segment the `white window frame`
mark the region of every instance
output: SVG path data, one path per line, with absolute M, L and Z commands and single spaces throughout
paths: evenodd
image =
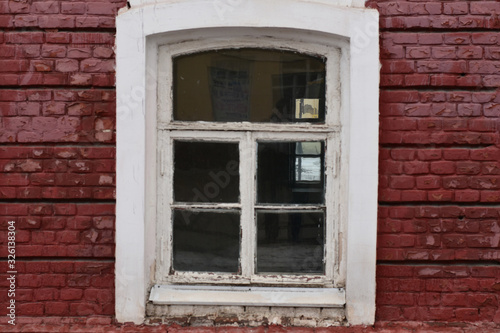
M 156 213 L 158 161 L 157 152 L 158 105 L 162 105 L 158 90 L 158 51 L 160 45 L 178 45 L 190 40 L 196 40 L 200 48 L 212 48 L 217 41 L 253 40 L 253 46 L 258 45 L 255 40 L 271 39 L 277 47 L 292 40 L 298 43 L 343 46 L 342 61 L 348 67 L 341 67 L 340 80 L 342 88 L 341 107 L 338 115 L 341 140 L 339 178 L 345 203 L 339 208 L 345 222 L 339 230 L 339 259 L 339 283 L 345 282 L 345 295 L 340 288 L 316 288 L 309 297 L 322 295 L 326 307 L 345 303 L 348 324 L 370 324 L 374 322 L 375 302 L 375 261 L 376 239 L 378 128 L 378 86 L 379 78 L 378 33 L 378 15 L 372 10 L 336 7 L 328 4 L 303 0 L 277 0 L 272 2 L 261 0 L 246 2 L 232 9 L 231 14 L 222 19 L 216 15 L 206 15 L 213 10 L 212 2 L 188 1 L 157 3 L 122 11 L 117 20 L 117 185 L 116 284 L 116 315 L 118 321 L 141 323 L 145 317 L 145 305 L 152 286 L 158 282 L 157 265 L 157 218 Z M 277 305 L 283 302 L 291 306 L 306 306 L 308 302 L 303 302 L 292 289 L 277 291 L 271 304 Z M 153 289 L 158 289 L 156 303 L 169 302 L 168 295 L 176 295 L 168 287 L 158 285 Z M 233 295 L 242 295 L 242 302 L 253 304 L 247 292 L 236 288 L 228 291 Z M 192 289 L 178 288 L 178 299 L 187 298 L 181 302 L 189 302 Z M 208 292 L 213 296 L 222 292 L 213 286 Z
M 341 288 L 336 294 L 343 295 L 345 272 L 339 265 L 343 261 L 338 254 L 346 252 L 338 249 L 338 236 L 343 227 L 340 218 L 341 187 L 335 169 L 339 168 L 337 160 L 340 155 L 340 69 L 343 65 L 348 68 L 347 58 L 343 58 L 346 63 L 341 64 L 340 55 L 345 43 L 329 46 L 309 44 L 285 39 L 279 42 L 280 49 L 298 52 L 307 52 L 327 59 L 326 66 L 327 80 L 332 83 L 327 85 L 325 94 L 327 110 L 324 124 L 308 123 L 258 123 L 242 122 L 238 123 L 196 122 L 173 121 L 172 84 L 172 59 L 176 56 L 217 49 L 239 48 L 250 47 L 276 50 L 278 46 L 274 39 L 262 37 L 258 38 L 240 36 L 236 38 L 227 38 L 223 41 L 213 41 L 208 44 L 209 49 L 205 49 L 196 42 L 160 45 L 158 60 L 158 117 L 159 143 L 157 160 L 161 163 L 158 176 L 157 229 L 157 249 L 156 254 L 157 264 L 155 281 L 156 285 L 182 283 L 263 284 L 303 285 L 306 280 L 308 286 L 334 287 Z M 326 165 L 325 205 L 326 210 L 325 229 L 325 275 L 295 275 L 287 274 L 258 275 L 254 274 L 253 260 L 256 234 L 254 216 L 256 184 L 250 180 L 255 179 L 256 163 L 256 141 L 324 141 L 327 146 L 325 159 Z M 171 209 L 184 205 L 174 204 L 171 190 L 173 182 L 173 139 L 188 139 L 200 141 L 239 142 L 240 160 L 245 162 L 239 164 L 241 200 L 239 204 L 218 204 L 220 208 L 241 208 L 242 243 L 241 247 L 242 275 L 183 272 L 176 272 L 170 275 L 172 252 L 172 234 Z M 318 299 L 310 299 L 309 306 L 320 303 L 323 307 L 328 302 Z M 230 305 L 246 305 L 246 300 L 236 299 Z M 154 289 L 149 300 L 162 301 L 153 293 L 159 289 Z M 331 306 L 343 306 L 343 300 L 339 303 L 332 303 Z M 198 204 L 199 208 L 212 205 Z M 260 288 L 253 288 L 256 293 Z

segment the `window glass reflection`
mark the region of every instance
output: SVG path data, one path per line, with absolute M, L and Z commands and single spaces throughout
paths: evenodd
M 174 120 L 189 121 L 204 121 L 227 122 L 241 121 L 260 122 L 325 122 L 325 59 L 289 51 L 246 48 L 240 49 L 225 49 L 180 56 L 173 58 L 174 74 L 173 90 L 174 104 Z
M 239 269 L 240 235 L 240 216 L 238 211 L 215 212 L 174 209 L 173 232 L 173 269 L 179 271 L 218 272 L 224 272 L 237 273 Z
M 323 261 L 324 253 L 324 212 L 293 212 L 283 213 L 259 211 L 257 213 L 257 273 L 324 273 L 324 265 Z
M 238 143 L 214 142 L 194 142 L 174 141 L 174 200 L 178 202 L 239 202 L 239 150 Z
M 257 203 L 296 204 L 320 204 L 324 202 L 324 142 L 320 141 L 312 142 L 259 142 L 257 153 Z

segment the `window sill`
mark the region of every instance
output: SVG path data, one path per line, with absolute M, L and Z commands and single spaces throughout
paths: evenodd
M 236 306 L 272 306 L 305 307 L 337 308 L 345 306 L 345 292 L 343 288 L 286 288 L 264 287 L 249 287 L 215 286 L 161 285 L 154 285 L 151 290 L 149 300 L 155 304 L 174 305 L 205 305 Z

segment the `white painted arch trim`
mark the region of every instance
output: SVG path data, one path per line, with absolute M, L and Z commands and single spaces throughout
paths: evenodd
M 253 0 L 211 0 L 211 6 L 212 11 L 207 12 L 207 15 L 219 15 L 222 13 L 227 13 L 229 14 L 236 8 L 234 7 L 243 6 L 247 3 Z M 366 0 L 316 0 L 313 2 L 321 2 L 328 5 L 340 6 L 349 7 L 356 7 L 363 8 Z M 158 4 L 166 2 L 178 2 L 174 0 L 169 1 L 167 0 L 129 0 L 130 6 L 134 9 L 141 6 Z
M 298 39 L 321 35 L 348 39 L 350 47 L 350 59 L 348 114 L 341 124 L 349 135 L 347 139 L 346 154 L 348 169 L 348 207 L 346 283 L 345 293 L 347 318 L 350 325 L 374 323 L 375 309 L 375 272 L 378 158 L 378 97 L 379 73 L 378 12 L 369 9 L 338 7 L 326 1 L 288 0 L 255 0 L 242 2 L 223 17 L 213 14 L 213 1 L 183 0 L 136 4 L 134 0 L 130 10 L 121 10 L 117 20 L 117 152 L 116 257 L 116 317 L 119 322 L 143 323 L 145 316 L 145 307 L 149 289 L 153 285 L 155 244 L 154 201 L 156 168 L 155 162 L 156 128 L 156 49 L 150 42 L 154 35 L 167 33 L 182 40 L 204 29 L 216 29 L 222 38 L 236 27 L 247 28 L 255 37 L 263 31 L 255 28 L 265 28 L 266 33 L 292 28 Z

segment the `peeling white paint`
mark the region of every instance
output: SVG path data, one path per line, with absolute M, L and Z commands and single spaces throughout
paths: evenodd
M 345 303 L 345 293 L 343 289 L 329 288 L 282 288 L 248 287 L 195 286 L 177 285 L 172 285 L 166 286 L 156 285 L 152 288 L 149 300 L 157 304 L 215 305 L 228 306 L 236 305 L 251 306 L 276 306 L 299 307 L 343 307 Z

